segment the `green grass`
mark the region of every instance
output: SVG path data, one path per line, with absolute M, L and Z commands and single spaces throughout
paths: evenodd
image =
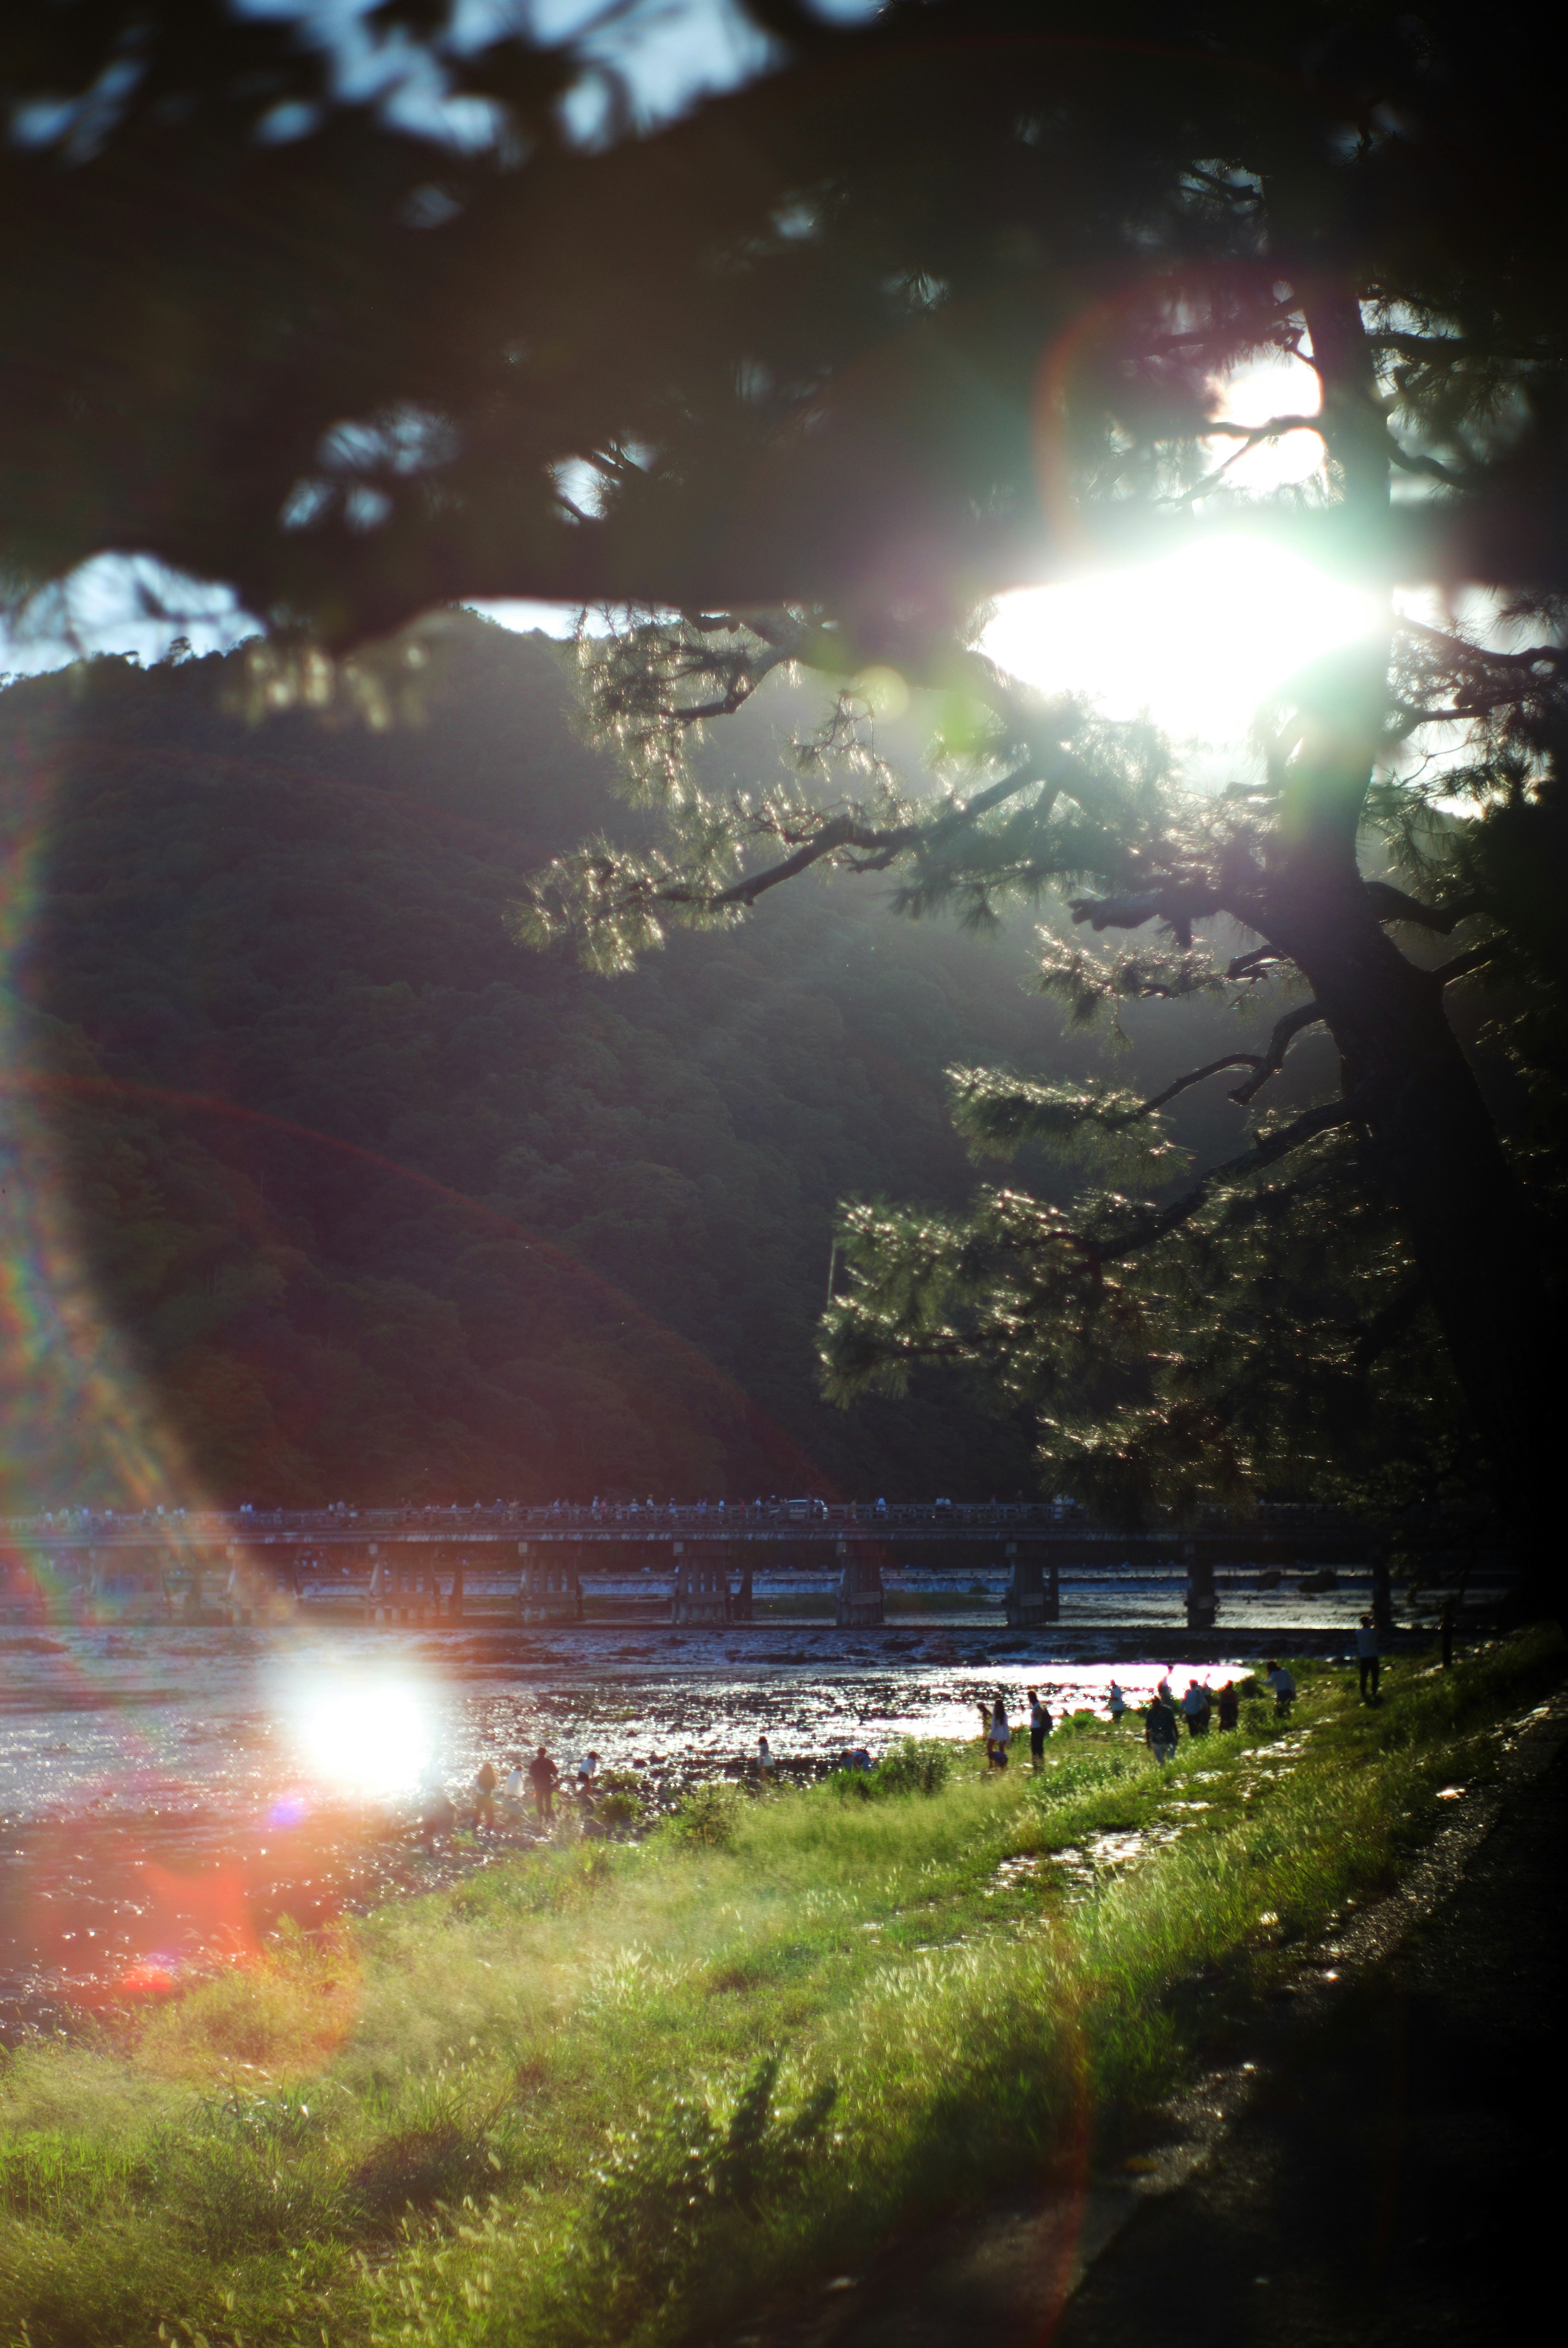
M 208 1982 L 115 2038 L 25 2047 L 0 2068 L 0 2340 L 41 2348 L 419 2342 L 474 2348 L 680 2342 L 863 2259 L 876 2241 L 1021 2173 L 1118 2156 L 1144 2112 L 1347 1904 L 1382 1890 L 1433 1826 L 1441 1785 L 1477 1783 L 1494 1765 L 1500 1729 L 1562 1676 L 1561 1641 L 1541 1634 L 1488 1649 L 1450 1673 L 1399 1663 L 1380 1710 L 1358 1710 L 1343 1672 L 1301 1665 L 1302 1702 L 1284 1730 L 1256 1704 L 1236 1735 L 1188 1744 L 1163 1778 L 1130 1728 L 1058 1735 L 1042 1775 L 984 1776 L 973 1746 L 885 1774 L 753 1797 L 716 1787 L 643 1844 L 563 1846 L 379 1912 L 326 1943 L 286 1932 L 260 1966 Z M 1091 1878 L 1078 1853 L 1108 1830 L 1151 1837 L 1133 1864 Z

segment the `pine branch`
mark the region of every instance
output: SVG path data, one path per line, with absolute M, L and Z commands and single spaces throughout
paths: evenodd
M 1369 348 L 1393 350 L 1416 360 L 1437 359 L 1450 360 L 1476 357 L 1526 365 L 1542 360 L 1547 355 L 1542 348 L 1496 345 L 1460 336 L 1431 336 L 1411 332 L 1383 331 L 1368 333 L 1366 339 Z
M 1030 761 L 929 825 L 911 824 L 885 829 L 872 828 L 847 817 L 834 818 L 790 857 L 720 891 L 704 893 L 680 883 L 651 891 L 652 901 L 722 908 L 753 905 L 757 898 L 844 847 L 863 850 L 876 860 L 856 869 L 880 869 L 904 850 L 918 843 L 936 843 L 972 823 L 1029 786 L 1044 778 L 1039 763 Z
M 669 713 L 671 719 L 682 725 L 692 725 L 734 714 L 753 695 L 768 675 L 787 663 L 792 655 L 784 649 L 775 647 L 755 661 L 737 654 L 731 685 L 723 698 L 704 705 L 672 705 Z
M 1240 1054 L 1225 1056 L 1180 1076 L 1158 1094 L 1141 1104 L 1135 1114 L 1140 1117 L 1153 1114 L 1183 1092 L 1221 1072 L 1242 1066 L 1256 1068 L 1260 1056 L 1254 1054 Z M 1232 1098 L 1240 1098 L 1240 1094 L 1233 1094 Z
M 1464 478 L 1432 457 L 1413 455 L 1402 449 L 1390 434 L 1388 438 L 1388 449 L 1390 459 L 1396 468 L 1407 473 L 1433 479 L 1449 487 L 1462 489 L 1469 486 Z
M 1568 645 L 1545 644 L 1511 652 L 1478 646 L 1450 633 L 1403 614 L 1395 614 L 1394 632 L 1413 636 L 1433 646 L 1455 664 L 1469 667 L 1532 669 L 1542 664 L 1561 667 L 1568 658 Z
M 1260 1140 L 1252 1150 L 1207 1170 L 1194 1186 L 1177 1200 L 1112 1241 L 1086 1242 L 1086 1251 L 1096 1267 L 1121 1260 L 1161 1240 L 1187 1222 L 1200 1210 L 1216 1184 L 1241 1179 L 1269 1166 L 1322 1133 L 1354 1121 L 1362 1113 L 1360 1096 L 1352 1093 L 1335 1102 L 1320 1105 Z
M 1445 936 L 1481 908 L 1477 900 L 1464 899 L 1447 908 L 1434 908 L 1424 905 L 1390 883 L 1374 880 L 1363 882 L 1365 893 L 1379 922 L 1400 921 Z
M 1191 946 L 1193 922 L 1223 909 L 1219 894 L 1210 884 L 1171 885 L 1138 895 L 1071 901 L 1069 908 L 1074 923 L 1087 922 L 1097 933 L 1108 928 L 1135 929 L 1153 918 L 1167 922 L 1184 949 Z
M 1255 1075 L 1232 1092 L 1230 1097 L 1239 1105 L 1247 1106 L 1269 1079 L 1280 1071 L 1290 1045 L 1297 1034 L 1322 1020 L 1324 1015 L 1318 1004 L 1312 1002 L 1300 1006 L 1281 1017 L 1275 1026 L 1266 1053 L 1256 1061 Z
M 1227 966 L 1225 975 L 1227 981 L 1255 980 L 1260 978 L 1266 968 L 1278 964 L 1285 959 L 1273 945 L 1264 945 L 1242 956 L 1234 958 Z
M 1436 984 L 1442 988 L 1487 966 L 1495 959 L 1497 948 L 1495 942 L 1470 950 L 1434 968 L 1430 974 Z

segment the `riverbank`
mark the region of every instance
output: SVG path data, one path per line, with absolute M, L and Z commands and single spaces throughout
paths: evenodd
M 500 1833 L 445 1838 L 432 1854 L 418 1830 L 426 1785 L 441 1782 L 461 1814 L 483 1759 L 502 1772 L 543 1742 L 569 1776 L 587 1751 L 638 1777 L 645 1817 L 677 1805 L 701 1782 L 753 1773 L 760 1735 L 789 1777 L 822 1775 L 846 1746 L 867 1745 L 874 1757 L 906 1736 L 961 1740 L 999 1692 L 1015 1714 L 1038 1684 L 1054 1713 L 1104 1709 L 1113 1670 L 1136 1705 L 1164 1672 L 1241 1677 L 1245 1646 L 1215 1662 L 1178 1643 L 1121 1661 L 1099 1650 L 1075 1661 L 1000 1637 L 695 1630 L 618 1640 L 607 1655 L 600 1632 L 515 1634 L 296 1625 L 279 1630 L 70 1632 L 0 1646 L 0 2038 L 72 2026 L 76 2013 L 113 2000 L 127 1976 L 171 1975 L 181 1982 L 259 1944 L 287 1916 L 311 1931 L 390 1897 L 415 1898 L 532 1847 L 528 1818 L 503 1815 Z
M 862 1780 L 756 1798 L 714 1785 L 641 1845 L 561 1845 L 318 1937 L 285 1931 L 252 1962 L 81 2044 L 20 2048 L 0 2076 L 0 2302 L 11 2337 L 47 2348 L 199 2336 L 215 2347 L 418 2337 L 451 2343 L 677 2341 L 855 2267 L 885 2237 L 1023 2175 L 1102 2163 L 1135 2140 L 1140 2116 L 1268 1994 L 1305 1940 L 1388 1885 L 1448 1809 L 1443 1797 L 1494 1767 L 1501 1727 L 1562 1676 L 1561 1641 L 1522 1637 L 1440 1668 L 1401 1663 L 1380 1709 L 1362 1709 L 1344 1672 L 1305 1664 L 1297 1715 L 1283 1726 L 1254 1702 L 1237 1735 L 1188 1744 L 1163 1776 L 1129 1735 L 1089 1726 L 1057 1735 L 1042 1775 L 981 1776 L 972 1747 Z

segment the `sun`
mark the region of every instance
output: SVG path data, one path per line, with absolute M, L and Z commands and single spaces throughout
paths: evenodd
M 1287 551 L 1260 539 L 1230 534 L 1201 541 L 1152 562 L 1002 597 L 982 640 L 982 650 L 1022 682 L 1044 691 L 1081 693 L 1112 719 L 1147 715 L 1172 736 L 1222 745 L 1242 742 L 1259 704 L 1306 663 L 1374 633 L 1387 618 L 1378 597 L 1333 578 Z
M 1194 538 L 1184 548 L 1146 564 L 1111 570 L 1003 596 L 982 641 L 982 649 L 1021 681 L 1047 692 L 1081 692 L 1114 719 L 1146 715 L 1172 735 L 1223 746 L 1242 742 L 1259 704 L 1302 665 L 1388 624 L 1379 598 L 1330 576 L 1289 550 L 1239 528 Z M 1254 427 L 1277 417 L 1313 415 L 1320 405 L 1317 377 L 1306 359 L 1285 356 L 1243 367 L 1217 389 L 1214 413 L 1224 420 Z M 1235 443 L 1219 437 L 1204 444 L 1208 464 L 1225 468 L 1225 487 L 1259 499 L 1322 472 L 1323 447 L 1317 433 L 1303 427 L 1235 454 Z

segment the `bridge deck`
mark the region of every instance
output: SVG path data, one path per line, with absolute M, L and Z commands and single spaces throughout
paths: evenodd
M 1366 1549 L 1372 1536 L 1338 1512 L 1267 1510 L 1244 1519 L 1150 1528 L 1135 1534 L 1100 1528 L 1048 1503 L 1009 1506 L 907 1504 L 871 1505 L 783 1502 L 729 1508 L 288 1511 L 44 1517 L 0 1519 L 0 1550 L 57 1552 L 120 1549 L 368 1550 L 369 1547 L 464 1549 L 564 1544 L 578 1549 L 718 1543 L 762 1547 L 830 1542 L 1082 1544 L 1092 1554 L 1167 1554 L 1192 1541 L 1254 1550 L 1301 1543 Z

